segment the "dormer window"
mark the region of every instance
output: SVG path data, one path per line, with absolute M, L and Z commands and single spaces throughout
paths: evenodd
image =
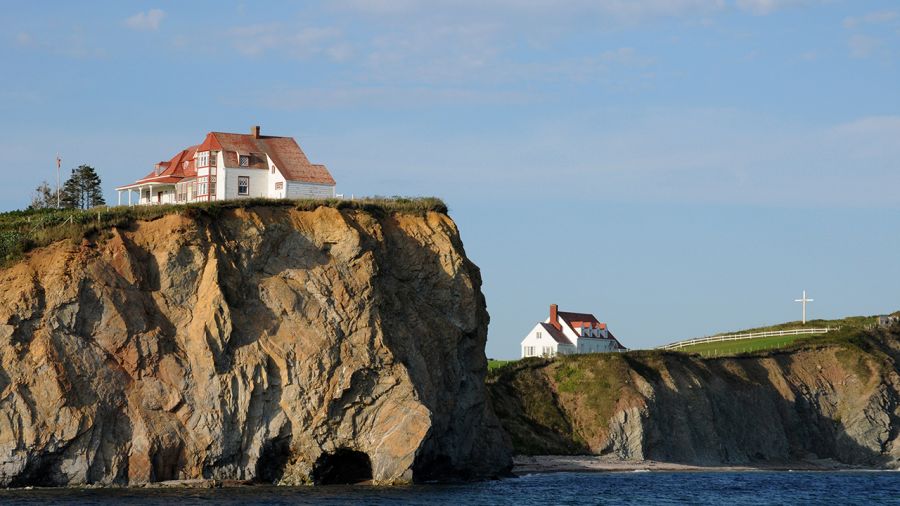
M 208 167 L 209 165 L 209 152 L 200 152 L 198 155 L 198 166 L 201 167 Z
M 239 159 L 239 163 L 240 167 L 249 167 L 250 163 L 250 159 L 249 155 L 240 155 Z

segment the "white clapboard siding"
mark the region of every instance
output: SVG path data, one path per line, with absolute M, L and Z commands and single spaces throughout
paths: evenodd
M 287 198 L 293 199 L 316 198 L 330 198 L 334 197 L 334 186 L 330 185 L 325 185 L 305 183 L 294 181 L 287 181 Z

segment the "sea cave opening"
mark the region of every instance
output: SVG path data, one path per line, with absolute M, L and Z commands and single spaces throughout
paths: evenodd
M 370 457 L 365 453 L 345 448 L 341 448 L 332 453 L 324 453 L 319 457 L 314 465 L 312 475 L 313 482 L 318 485 L 343 484 L 354 484 L 372 480 L 372 467 Z

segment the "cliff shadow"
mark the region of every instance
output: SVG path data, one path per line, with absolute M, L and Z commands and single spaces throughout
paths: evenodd
M 456 230 L 441 217 L 426 215 L 413 224 L 400 222 L 405 218 L 390 214 L 377 214 L 384 240 L 373 249 L 379 269 L 375 278 L 375 301 L 383 332 L 384 343 L 405 367 L 418 398 L 432 413 L 430 430 L 420 447 L 413 464 L 413 479 L 418 482 L 438 475 L 443 479 L 468 479 L 476 476 L 495 475 L 511 465 L 510 450 L 488 401 L 485 383 L 487 364 L 484 349 L 489 318 L 481 288 L 480 271 L 466 256 Z
M 779 390 L 785 386 L 773 383 L 771 372 L 754 357 L 743 357 L 708 359 L 671 355 L 666 362 L 666 367 L 674 382 L 674 387 L 663 381 L 654 381 L 655 398 L 649 405 L 647 456 L 655 460 L 710 466 L 745 465 L 775 465 L 796 463 L 811 458 L 830 458 L 846 464 L 883 465 L 886 461 L 885 457 L 853 441 L 838 421 L 829 418 L 821 412 L 822 399 L 794 385 L 790 385 L 794 400 L 786 399 Z M 784 371 L 784 362 L 778 365 Z

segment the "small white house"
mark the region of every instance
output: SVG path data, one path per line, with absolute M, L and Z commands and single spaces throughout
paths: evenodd
M 550 357 L 560 354 L 572 354 L 626 351 L 626 349 L 608 329 L 606 324 L 598 321 L 593 314 L 565 312 L 558 311 L 558 306 L 554 303 L 550 308 L 549 317 L 542 322 L 537 323 L 521 342 L 521 357 Z
M 311 163 L 292 137 L 261 136 L 259 126 L 254 126 L 249 134 L 210 132 L 201 144 L 186 148 L 167 161 L 157 162 L 153 171 L 137 182 L 117 188 L 119 195 L 119 205 L 123 205 L 122 194 L 127 192 L 127 204 L 147 205 L 174 204 L 248 198 L 335 198 L 335 181 L 325 166 Z M 137 198 L 133 203 L 134 192 Z

